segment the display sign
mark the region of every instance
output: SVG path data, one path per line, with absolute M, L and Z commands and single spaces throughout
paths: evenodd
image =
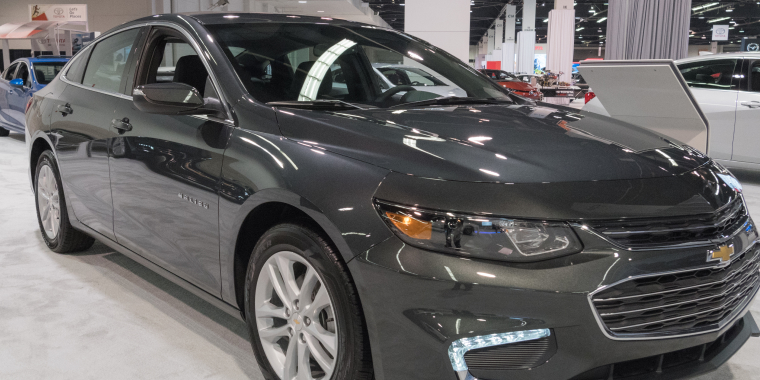
M 712 40 L 715 41 L 723 41 L 728 40 L 729 29 L 729 25 L 713 25 L 713 31 Z
M 95 32 L 73 31 L 70 32 L 71 37 L 71 41 L 67 40 L 65 32 L 59 30 L 58 37 L 58 47 L 59 51 L 66 51 L 65 47 L 70 43 L 72 44 L 72 52 L 75 53 L 87 45 L 95 39 Z M 53 52 L 53 54 L 59 54 L 56 51 L 56 42 L 51 32 L 47 35 L 41 38 L 32 38 L 31 41 L 33 51 L 44 52 Z
M 33 21 L 74 21 L 87 22 L 87 4 L 29 4 L 30 20 Z
M 760 39 L 754 38 L 746 38 L 742 40 L 741 49 L 741 51 L 756 52 L 760 52 Z

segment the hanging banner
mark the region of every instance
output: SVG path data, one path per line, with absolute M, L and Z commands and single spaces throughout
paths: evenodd
M 60 54 L 60 51 L 66 51 L 67 44 L 72 43 L 72 52 L 75 53 L 87 45 L 95 39 L 95 32 L 74 31 L 70 31 L 71 41 L 67 40 L 65 31 L 58 31 L 58 44 L 59 52 L 56 52 L 56 42 L 51 31 L 44 37 L 31 39 L 32 50 L 38 52 L 51 52 L 55 55 Z
M 30 21 L 74 21 L 87 22 L 87 4 L 30 4 L 29 7 Z
M 713 25 L 713 31 L 712 40 L 715 41 L 723 41 L 728 40 L 729 26 L 730 25 Z

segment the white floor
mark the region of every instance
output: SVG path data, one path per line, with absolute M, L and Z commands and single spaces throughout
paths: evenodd
M 0 379 L 248 379 L 262 379 L 252 354 L 244 324 L 122 255 L 98 243 L 87 252 L 71 255 L 59 255 L 48 250 L 41 238 L 36 219 L 34 202 L 27 175 L 26 150 L 22 134 L 0 138 Z M 751 339 L 727 365 L 699 380 L 760 379 L 760 339 Z M 742 176 L 751 210 L 760 210 L 760 175 Z M 760 317 L 760 301 L 754 301 L 753 309 Z

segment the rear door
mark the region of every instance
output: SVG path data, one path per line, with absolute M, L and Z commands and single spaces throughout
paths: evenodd
M 736 161 L 752 163 L 760 163 L 760 60 L 752 59 L 747 59 L 745 65 L 747 68 L 743 74 L 748 78 L 746 91 L 742 91 L 738 94 L 735 129 L 733 139 L 733 151 L 732 160 Z
M 219 256 L 218 187 L 224 150 L 231 127 L 226 122 L 206 117 L 150 114 L 137 110 L 129 98 L 119 100 L 114 119 L 130 127 L 114 141 L 111 165 L 111 180 L 114 209 L 114 228 L 117 240 L 122 245 L 153 261 L 211 294 L 219 296 L 221 287 Z M 173 28 L 157 27 L 151 30 L 136 71 L 135 85 L 166 82 L 180 82 L 193 86 L 206 98 L 218 98 L 217 89 L 209 79 L 207 68 L 198 52 L 185 35 Z
M 114 240 L 113 225 L 113 209 L 109 168 L 110 145 L 118 135 L 117 130 L 111 127 L 117 102 L 127 97 L 121 94 L 126 77 L 125 73 L 126 63 L 133 53 L 133 48 L 139 36 L 140 28 L 132 28 L 107 37 L 88 50 L 77 55 L 64 76 L 64 81 L 69 83 L 64 91 L 57 98 L 51 97 L 54 112 L 51 118 L 51 134 L 55 139 L 58 161 L 65 191 L 76 218 L 85 225 L 104 236 Z

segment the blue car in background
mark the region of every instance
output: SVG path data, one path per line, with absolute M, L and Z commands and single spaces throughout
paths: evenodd
M 52 81 L 70 58 L 59 56 L 43 56 L 35 58 L 21 58 L 14 61 L 2 74 L 0 78 L 0 136 L 7 136 L 11 131 L 24 132 L 25 126 L 25 112 L 27 103 L 34 93 Z

